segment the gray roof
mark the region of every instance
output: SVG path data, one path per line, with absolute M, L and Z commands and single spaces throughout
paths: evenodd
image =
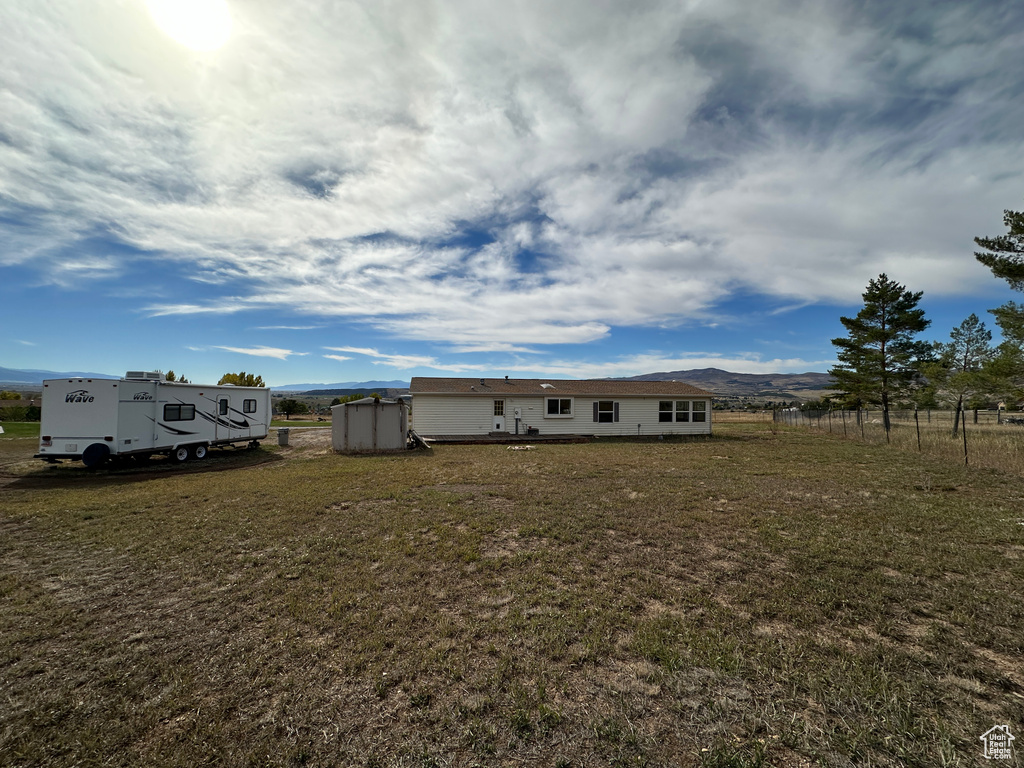
M 350 406 L 361 405 L 379 403 L 389 405 L 399 404 L 400 400 L 385 398 L 375 398 L 368 396 L 357 400 L 350 401 L 331 407 Z
M 681 381 L 588 380 L 542 379 L 517 379 L 412 377 L 410 384 L 410 394 L 513 395 L 540 396 L 631 396 L 675 396 L 714 397 L 712 393 Z

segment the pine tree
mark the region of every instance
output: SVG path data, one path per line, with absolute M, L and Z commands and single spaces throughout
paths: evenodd
M 965 398 L 979 395 L 991 389 L 987 368 L 997 353 L 991 344 L 992 334 L 973 312 L 972 314 L 950 333 L 951 342 L 935 344 L 935 350 L 938 360 L 928 371 L 929 377 L 937 388 L 956 400 L 956 411 L 952 433 L 953 438 L 958 435 L 959 421 Z
M 927 328 L 931 321 L 925 319 L 923 310 L 916 308 L 923 292 L 912 293 L 883 273 L 871 280 L 862 296 L 866 304 L 854 318 L 841 317 L 840 321 L 848 331 L 848 337 L 832 339 L 832 344 L 837 347 L 839 364 L 828 372 L 836 381 L 835 388 L 864 401 L 881 404 L 887 441 L 891 430 L 889 414 L 890 403 L 908 392 L 919 379 L 920 364 L 930 356 L 930 344 L 913 340 L 914 336 Z
M 982 253 L 976 252 L 975 256 L 978 261 L 991 269 L 996 277 L 1007 280 L 1013 290 L 1024 291 L 1024 212 L 1004 210 L 1004 223 L 1009 229 L 1008 234 L 992 238 L 976 237 L 975 242 L 987 251 Z
M 999 349 L 999 357 L 992 361 L 991 369 L 998 378 L 1002 392 L 1013 398 L 1021 397 L 1024 381 L 1024 305 L 1011 301 L 991 311 L 999 326 L 1004 340 Z M 975 242 L 988 251 L 975 253 L 976 260 L 990 268 L 995 277 L 1006 280 L 1014 290 L 1024 291 L 1024 212 L 1004 210 L 1004 222 L 1009 230 L 1007 234 L 992 238 L 976 237 Z

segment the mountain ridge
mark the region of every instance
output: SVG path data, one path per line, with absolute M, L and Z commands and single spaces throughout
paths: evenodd
M 746 398 L 755 397 L 784 397 L 792 399 L 815 399 L 831 392 L 830 386 L 835 382 L 829 374 L 811 371 L 793 374 L 774 373 L 760 374 L 737 373 L 715 368 L 704 368 L 651 373 L 619 379 L 637 381 L 680 380 L 708 390 L 720 397 Z

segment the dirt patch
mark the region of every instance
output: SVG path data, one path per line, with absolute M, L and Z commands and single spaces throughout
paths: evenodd
M 520 535 L 519 530 L 509 529 L 485 536 L 480 548 L 481 556 L 485 558 L 508 558 L 518 555 L 537 551 L 545 546 L 545 540 L 539 537 Z

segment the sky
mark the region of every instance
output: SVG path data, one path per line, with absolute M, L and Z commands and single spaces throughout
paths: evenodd
M 995 330 L 989 310 L 1015 296 L 973 257 L 974 237 L 1004 234 L 1003 210 L 1024 207 L 1024 5 L 1000 0 L 919 0 L 584 2 L 380 0 L 177 0 L 177 17 L 158 0 L 3 0 L 0 11 L 0 366 L 65 371 L 173 370 L 199 383 L 244 369 L 275 385 L 398 379 L 420 376 L 605 377 L 709 367 L 749 373 L 824 371 L 836 361 L 831 339 L 845 334 L 838 317 L 857 314 L 867 281 L 883 272 L 916 293 L 933 325 L 924 336 L 939 341 L 973 311 Z

